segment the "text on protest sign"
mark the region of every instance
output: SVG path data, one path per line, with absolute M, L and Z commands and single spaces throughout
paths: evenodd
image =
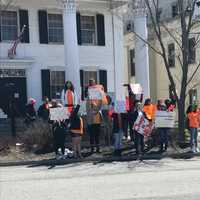
M 158 128 L 173 128 L 175 125 L 176 113 L 174 112 L 161 111 L 157 111 L 155 117 L 155 127 Z
M 139 84 L 130 84 L 131 89 L 134 94 L 142 94 L 143 92 L 142 86 Z
M 62 108 L 50 108 L 50 120 L 56 121 L 60 121 L 64 120 L 69 119 L 69 115 L 68 108 L 64 107 L 60 107 Z
M 102 92 L 99 88 L 89 88 L 88 91 L 89 99 L 92 100 L 102 100 L 102 94 L 103 90 Z

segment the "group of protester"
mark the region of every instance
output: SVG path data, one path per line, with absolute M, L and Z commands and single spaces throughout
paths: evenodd
M 111 102 L 109 97 L 98 99 L 91 99 L 87 95 L 86 106 L 86 129 L 84 127 L 83 119 L 79 112 L 80 105 L 78 103 L 78 97 L 71 82 L 67 81 L 62 92 L 60 103 L 55 100 L 49 101 L 46 96 L 43 103 L 39 108 L 37 113 L 34 107 L 36 101 L 32 98 L 30 99 L 26 107 L 26 117 L 25 121 L 28 125 L 34 121 L 37 115 L 44 120 L 49 122 L 51 124 L 52 128 L 56 158 L 64 158 L 65 152 L 65 138 L 66 134 L 70 134 L 72 139 L 74 158 L 82 158 L 81 149 L 81 141 L 85 131 L 89 132 L 91 149 L 91 154 L 96 153 L 100 153 L 100 140 L 102 117 L 102 113 L 101 109 L 103 104 L 108 104 Z M 170 112 L 174 111 L 176 104 L 170 100 L 158 100 L 157 105 L 153 104 L 150 98 L 145 100 L 144 106 L 142 106 L 142 95 L 138 101 L 133 94 L 129 94 L 128 104 L 126 113 L 121 113 L 116 111 L 113 104 L 108 106 L 107 114 L 112 122 L 112 130 L 114 142 L 114 155 L 121 157 L 123 138 L 127 138 L 129 133 L 131 139 L 134 143 L 137 155 L 144 154 L 145 139 L 152 130 L 156 111 L 165 111 Z M 196 107 L 190 106 L 187 111 L 187 115 L 189 122 L 189 126 L 191 134 L 191 147 L 193 152 L 198 152 L 197 143 L 197 136 L 198 134 L 197 129 L 200 125 L 198 120 L 200 113 Z M 64 107 L 67 109 L 70 115 L 69 119 L 60 121 L 56 120 L 50 120 L 50 108 Z M 160 152 L 167 151 L 168 145 L 168 136 L 169 128 L 165 127 L 161 128 L 158 128 L 160 139 Z M 87 88 L 102 87 L 102 92 L 104 87 L 97 85 L 93 79 L 91 79 Z M 144 125 L 146 129 L 141 130 L 140 123 L 146 121 L 148 122 Z M 61 156 L 59 153 L 59 147 L 61 150 Z

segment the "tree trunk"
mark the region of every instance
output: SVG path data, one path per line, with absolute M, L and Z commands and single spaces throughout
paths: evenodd
M 179 135 L 179 142 L 184 142 L 185 140 L 185 99 L 180 99 L 178 102 L 178 118 L 179 123 L 178 125 L 179 133 L 178 137 Z

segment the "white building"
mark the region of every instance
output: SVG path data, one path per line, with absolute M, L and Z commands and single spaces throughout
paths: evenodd
M 37 100 L 38 106 L 41 102 L 43 96 L 59 99 L 61 91 L 66 80 L 71 80 L 80 94 L 80 88 L 84 89 L 88 82 L 89 78 L 93 78 L 103 85 L 108 92 L 115 92 L 118 99 L 122 99 L 124 95 L 124 90 L 122 85 L 124 84 L 123 53 L 123 22 L 118 13 L 116 15 L 111 11 L 109 1 L 105 0 L 80 0 L 75 4 L 73 0 L 17 0 L 10 6 L 1 12 L 0 19 L 0 93 L 0 107 L 7 110 L 8 102 L 8 84 L 12 82 L 11 87 L 13 90 L 14 96 L 19 108 L 23 109 L 23 106 L 29 97 L 33 97 Z M 17 36 L 24 25 L 26 26 L 22 41 L 18 46 L 16 56 L 12 59 L 8 58 L 8 51 L 13 43 L 13 39 Z

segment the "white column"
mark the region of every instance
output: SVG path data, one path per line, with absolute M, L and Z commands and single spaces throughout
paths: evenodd
M 121 16 L 113 15 L 113 21 L 112 19 L 113 24 L 112 29 L 113 27 L 113 48 L 114 66 L 114 73 L 115 79 L 114 77 L 115 90 L 115 94 L 116 100 L 125 100 L 125 89 L 123 86 L 124 83 L 126 83 L 125 81 L 124 62 L 124 51 L 123 40 L 124 42 L 123 35 L 123 21 Z
M 64 35 L 65 60 L 66 74 L 66 79 L 71 81 L 73 84 L 77 93 L 80 98 L 80 90 L 81 92 L 80 83 L 80 76 L 79 72 L 80 66 L 79 55 L 79 51 L 77 39 L 77 34 L 76 15 L 76 9 L 75 0 L 63 0 L 64 9 L 63 12 Z
M 135 58 L 136 78 L 136 83 L 140 83 L 143 89 L 144 94 L 144 98 L 146 98 L 150 97 L 150 90 L 149 71 L 149 60 L 148 45 L 142 40 L 148 41 L 147 19 L 147 17 L 145 9 L 140 9 L 142 10 L 137 10 L 135 15 L 134 16 L 134 30 L 136 33 L 136 34 L 140 36 L 143 40 L 140 39 L 140 38 L 136 36 L 135 49 Z

